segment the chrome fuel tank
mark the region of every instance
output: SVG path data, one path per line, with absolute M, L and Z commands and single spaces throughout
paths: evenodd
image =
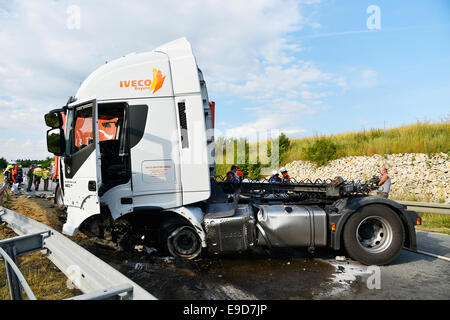
M 327 217 L 325 211 L 316 206 L 278 205 L 260 205 L 257 217 L 258 245 L 278 247 L 308 247 L 313 248 L 319 246 L 326 246 L 327 242 Z

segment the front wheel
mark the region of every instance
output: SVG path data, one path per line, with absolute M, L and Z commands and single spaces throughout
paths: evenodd
M 166 247 L 170 254 L 175 257 L 179 257 L 185 259 L 194 259 L 200 255 L 202 249 L 201 242 L 200 238 L 195 230 L 192 226 L 184 224 L 176 224 L 178 225 L 173 225 L 169 228 L 168 228 L 164 238 Z
M 404 244 L 405 234 L 404 228 L 400 218 L 393 210 L 386 206 L 382 205 L 370 205 L 360 209 L 349 218 L 344 228 L 343 240 L 346 251 L 353 259 L 357 260 L 366 265 L 383 265 L 388 264 L 397 258 Z

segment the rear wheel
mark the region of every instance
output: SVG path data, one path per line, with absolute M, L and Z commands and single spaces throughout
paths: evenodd
M 370 205 L 362 208 L 351 216 L 344 227 L 343 239 L 345 248 L 350 257 L 367 265 L 383 265 L 388 264 L 395 260 L 404 245 L 405 233 L 403 225 L 399 217 L 393 210 L 386 206 L 382 205 Z
M 185 223 L 176 222 L 178 223 L 165 224 L 164 229 L 164 233 L 162 239 L 163 244 L 166 249 L 172 256 L 187 259 L 194 259 L 200 255 L 202 248 L 201 241 L 196 231 L 192 226 Z

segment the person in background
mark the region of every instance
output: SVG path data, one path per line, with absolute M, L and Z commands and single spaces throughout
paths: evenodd
M 43 168 L 42 174 L 42 178 L 44 182 L 44 191 L 48 191 L 48 185 L 51 174 L 51 173 L 47 168 Z
M 380 175 L 381 173 L 381 178 L 378 184 L 380 186 L 377 190 L 377 195 L 382 197 L 384 198 L 388 198 L 390 190 L 391 183 L 391 179 L 387 172 L 387 168 L 383 166 L 379 169 Z
M 232 171 L 235 176 L 235 178 L 239 180 L 239 176 L 237 174 L 238 167 L 236 165 L 232 165 L 229 172 Z
M 27 173 L 27 187 L 26 191 L 29 192 L 31 192 L 31 187 L 33 182 L 33 178 L 34 174 L 33 174 L 34 169 L 33 165 L 30 165 L 29 169 Z
M 236 178 L 235 172 L 231 171 L 228 171 L 226 175 L 226 182 L 231 182 L 235 183 L 240 181 L 238 180 L 240 179 Z
M 5 170 L 4 173 L 4 182 L 7 184 L 9 184 L 11 180 L 11 171 L 13 166 L 10 163 Z
M 23 182 L 23 174 L 22 165 L 19 165 L 17 171 L 17 181 L 19 185 L 18 186 L 19 189 L 21 189 Z
M 275 169 L 273 172 L 272 170 L 272 175 L 269 180 L 269 182 L 282 182 L 281 177 L 280 179 L 279 174 Z
M 11 170 L 11 179 L 13 184 L 15 184 L 19 181 L 17 181 L 18 175 L 18 170 L 17 163 L 14 163 L 12 164 L 13 166 Z
M 291 182 L 290 181 L 290 177 L 287 170 L 283 167 L 279 169 L 281 170 L 280 171 L 282 175 L 282 182 L 287 183 Z
M 42 175 L 42 170 L 41 165 L 37 165 L 37 166 L 34 170 L 34 183 L 35 191 L 38 191 L 39 186 Z
M 238 177 L 239 181 L 242 181 L 244 177 L 244 173 L 241 171 L 240 170 L 238 165 L 236 165 L 236 173 Z

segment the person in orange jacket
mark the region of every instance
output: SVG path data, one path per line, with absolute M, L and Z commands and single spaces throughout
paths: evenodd
M 13 166 L 11 170 L 11 178 L 13 183 L 15 184 L 17 183 L 18 167 L 16 163 L 13 163 Z
M 287 170 L 283 167 L 279 169 L 282 174 L 282 182 L 288 183 L 289 181 L 290 183 L 290 177 Z
M 236 165 L 236 169 L 235 173 L 237 174 L 239 181 L 242 181 L 244 177 L 244 173 L 241 171 L 240 170 L 238 165 Z

